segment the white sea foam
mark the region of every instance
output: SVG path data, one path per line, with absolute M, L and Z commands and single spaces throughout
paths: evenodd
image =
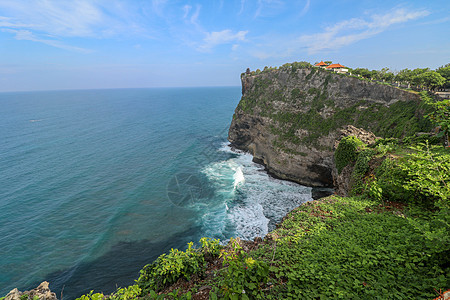
M 238 167 L 234 175 L 233 174 L 234 182 L 234 189 L 241 185 L 245 182 L 245 178 L 243 174 L 242 169 L 241 167 Z
M 215 189 L 214 198 L 215 208 L 204 213 L 203 221 L 205 232 L 214 235 L 214 230 L 221 230 L 222 239 L 234 236 L 238 236 L 244 239 L 252 239 L 257 236 L 263 236 L 275 227 L 276 223 L 280 221 L 288 212 L 302 203 L 312 200 L 311 195 L 311 188 L 306 187 L 290 182 L 272 178 L 264 171 L 264 167 L 252 162 L 251 154 L 233 152 L 237 155 L 226 160 L 213 163 L 204 168 L 203 172 Z M 232 152 L 230 146 L 223 146 L 220 150 L 226 152 Z

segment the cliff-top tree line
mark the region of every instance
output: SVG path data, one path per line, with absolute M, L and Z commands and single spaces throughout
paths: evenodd
M 406 68 L 395 73 L 390 71 L 387 67 L 380 70 L 369 70 L 365 68 L 358 68 L 351 70 L 351 74 L 359 75 L 365 78 L 375 80 L 381 80 L 389 82 L 393 81 L 410 85 L 420 88 L 425 88 L 429 90 L 435 90 L 441 88 L 450 88 L 450 64 L 447 64 L 435 70 L 431 70 L 430 68 L 418 68 L 411 70 Z

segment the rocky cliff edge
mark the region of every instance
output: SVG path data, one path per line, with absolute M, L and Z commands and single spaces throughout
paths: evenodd
M 282 67 L 257 74 L 241 74 L 242 97 L 234 113 L 228 137 L 232 147 L 250 152 L 254 157 L 254 161 L 265 165 L 269 173 L 283 179 L 294 181 L 307 186 L 318 187 L 333 187 L 332 171 L 334 166 L 333 157 L 335 143 L 341 135 L 341 130 L 349 124 L 372 132 L 379 137 L 402 137 L 412 132 L 423 131 L 428 125 L 423 117 L 424 109 L 417 93 L 399 89 L 389 85 L 370 81 L 313 67 L 299 67 L 293 64 L 287 64 Z

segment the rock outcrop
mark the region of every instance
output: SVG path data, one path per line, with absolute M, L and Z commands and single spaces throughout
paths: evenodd
M 332 187 L 333 154 L 335 143 L 341 136 L 340 130 L 349 124 L 373 132 L 380 137 L 400 137 L 415 131 L 426 131 L 422 116 L 424 111 L 418 94 L 406 91 L 387 85 L 338 74 L 318 68 L 287 64 L 278 69 L 265 71 L 258 74 L 242 74 L 242 98 L 236 109 L 229 131 L 228 139 L 233 147 L 250 152 L 254 157 L 254 161 L 265 165 L 268 172 L 280 178 L 297 182 L 304 185 L 315 187 Z
M 4 300 L 16 300 L 28 299 L 51 300 L 57 300 L 56 294 L 49 289 L 49 283 L 45 281 L 44 281 L 36 288 L 29 291 L 21 292 L 16 288 L 9 292 L 6 296 Z
M 340 174 L 335 166 L 332 170 L 332 175 L 335 192 L 337 195 L 344 196 L 348 196 L 352 186 L 352 175 L 354 167 L 354 164 L 349 164 L 342 169 Z M 350 136 L 354 136 L 366 144 L 369 145 L 373 144 L 377 138 L 372 132 L 365 131 L 364 129 L 358 128 L 351 125 L 349 125 L 339 131 L 340 136 L 339 137 L 335 144 L 335 149 L 337 149 L 340 140 L 345 137 Z

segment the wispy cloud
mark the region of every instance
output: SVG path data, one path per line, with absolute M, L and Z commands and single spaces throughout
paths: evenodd
M 306 1 L 305 5 L 300 13 L 300 16 L 304 16 L 309 10 L 310 6 L 310 0 L 306 0 Z
M 28 2 L 5 0 L 0 2 L 0 6 L 10 13 L 9 23 L 9 27 L 25 27 L 29 30 L 42 32 L 48 34 L 69 37 L 85 37 L 95 35 L 93 27 L 99 25 L 104 17 L 103 12 L 90 1 L 82 0 L 70 2 L 68 1 L 26 1 Z
M 369 38 L 387 30 L 391 25 L 403 23 L 429 15 L 429 12 L 425 10 L 411 11 L 401 8 L 397 8 L 383 15 L 372 15 L 369 21 L 361 18 L 355 18 L 339 22 L 332 26 L 327 27 L 323 32 L 310 35 L 304 35 L 299 38 L 300 43 L 307 47 L 309 54 L 313 54 L 323 50 L 337 49 L 356 42 L 360 40 Z
M 264 16 L 276 14 L 285 7 L 285 2 L 281 0 L 258 0 L 257 3 L 257 8 L 254 15 L 254 18 L 257 18 L 261 16 Z
M 183 18 L 185 21 L 186 22 L 191 24 L 198 25 L 198 20 L 200 13 L 201 5 L 196 5 L 195 11 L 191 5 L 184 5 L 183 8 L 183 13 L 184 11 Z
M 239 31 L 234 33 L 229 29 L 213 32 L 207 32 L 202 44 L 197 49 L 204 52 L 210 51 L 214 47 L 218 45 L 225 44 L 234 43 L 233 48 L 236 49 L 236 42 L 240 41 L 244 41 L 248 31 Z
M 1 29 L 2 31 L 11 33 L 15 35 L 15 39 L 20 40 L 25 40 L 42 43 L 47 45 L 66 50 L 78 52 L 83 53 L 87 53 L 92 52 L 91 50 L 79 47 L 71 46 L 54 39 L 48 39 L 40 38 L 36 36 L 30 31 L 21 29 L 22 30 L 8 29 Z
M 245 6 L 245 0 L 241 0 L 240 9 L 238 13 L 238 15 L 241 15 L 243 13 Z
M 0 29 L 13 33 L 16 39 L 24 39 L 41 43 L 68 50 L 83 49 L 78 47 L 64 46 L 66 45 L 58 40 L 64 38 L 82 37 L 83 38 L 107 38 L 119 35 L 139 33 L 141 34 L 145 31 L 136 21 L 136 13 L 132 10 L 136 8 L 117 0 L 99 0 L 95 1 L 87 0 L 65 1 L 35 0 L 26 1 L 6 0 L 0 2 Z M 159 8 L 166 2 L 162 0 L 153 0 L 153 6 Z M 24 31 L 16 31 L 20 29 Z

